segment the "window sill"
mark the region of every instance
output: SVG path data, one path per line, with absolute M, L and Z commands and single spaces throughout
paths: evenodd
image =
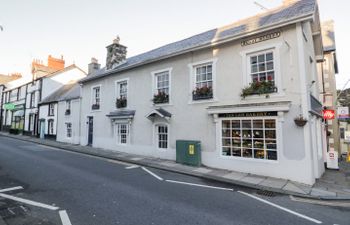
M 202 104 L 211 103 L 215 103 L 219 101 L 217 98 L 213 98 L 209 99 L 195 100 L 193 100 L 192 99 L 187 103 L 191 105 L 192 104 Z
M 279 92 L 275 92 L 277 93 L 270 93 L 258 95 L 259 94 L 254 95 L 250 95 L 243 98 L 241 96 L 241 100 L 243 101 L 247 100 L 262 99 L 267 99 L 267 100 L 271 98 L 285 97 L 286 96 L 285 93 Z M 268 96 L 268 97 L 265 96 L 269 95 Z
M 249 158 L 234 156 L 227 156 L 220 154 L 220 158 L 222 159 L 231 160 L 236 160 L 248 162 L 257 163 L 264 163 L 273 164 L 277 164 L 279 163 L 279 159 L 275 160 L 260 159 L 254 158 Z M 277 152 L 278 154 L 278 151 Z
M 154 107 L 169 106 L 173 106 L 173 103 L 172 105 L 169 101 L 169 103 L 152 103 L 153 108 Z

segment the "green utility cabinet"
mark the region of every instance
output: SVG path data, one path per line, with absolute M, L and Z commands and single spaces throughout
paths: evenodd
M 200 166 L 201 164 L 201 148 L 200 141 L 184 140 L 177 140 L 176 143 L 176 162 L 179 163 L 195 166 Z

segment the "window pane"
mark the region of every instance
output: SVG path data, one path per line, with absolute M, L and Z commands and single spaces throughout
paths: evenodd
M 228 120 L 223 120 L 222 123 L 222 128 L 225 129 L 231 128 L 230 127 L 230 121 Z
M 254 143 L 254 148 L 264 148 L 264 144 L 262 139 L 260 142 L 259 140 L 255 140 Z
M 230 147 L 223 147 L 222 150 L 222 155 L 227 156 L 231 156 L 231 151 Z
M 263 120 L 253 120 L 253 127 L 256 128 L 263 128 Z
M 259 73 L 259 77 L 260 81 L 265 81 L 266 79 L 266 73 Z
M 267 151 L 267 159 L 270 160 L 277 160 L 277 152 L 275 151 Z
M 267 70 L 266 69 L 265 63 L 260 63 L 259 66 L 259 72 L 263 72 Z
M 256 64 L 257 62 L 257 57 L 256 56 L 252 56 L 251 58 L 250 56 L 251 62 L 251 64 Z
M 258 72 L 258 66 L 255 64 L 254 63 L 251 67 L 251 73 L 255 73 Z
M 227 138 L 223 138 L 222 141 L 222 145 L 225 146 L 231 146 L 231 139 Z
M 266 148 L 268 149 L 272 149 L 276 150 L 276 141 L 274 140 L 267 140 L 266 143 Z
M 233 138 L 232 140 L 231 138 L 232 146 L 237 147 L 241 147 L 241 139 L 240 138 L 236 139 L 238 138 Z
M 276 131 L 274 130 L 266 130 L 265 133 L 265 138 L 268 139 L 276 139 Z
M 270 81 L 274 81 L 274 72 L 268 72 L 267 75 L 267 80 Z
M 252 158 L 252 149 L 243 149 L 243 157 Z
M 250 130 L 242 130 L 242 134 L 243 138 L 251 138 L 252 136 L 252 131 Z
M 254 150 L 254 158 L 263 159 L 265 158 L 265 151 L 263 150 Z
M 251 120 L 242 120 L 242 128 L 251 128 Z
M 232 128 L 240 128 L 240 121 L 238 120 L 233 120 L 232 123 Z M 229 122 L 228 120 L 227 122 Z
M 225 131 L 223 128 L 222 133 L 222 137 L 230 137 L 230 130 L 226 129 Z
M 253 74 L 252 77 L 253 82 L 255 82 L 259 81 L 259 75 L 257 74 Z
M 266 69 L 269 70 L 273 70 L 273 61 L 269 62 L 266 64 Z
M 232 156 L 237 156 L 241 157 L 242 156 L 241 151 L 241 149 L 239 148 L 233 148 L 232 151 Z
M 258 139 L 262 138 L 260 139 L 264 138 L 263 134 L 263 130 L 254 130 L 253 133 L 254 138 L 260 138 Z
M 274 60 L 273 59 L 273 53 L 271 52 L 272 53 L 267 53 L 266 56 L 266 61 Z
M 239 130 L 232 130 L 232 137 L 238 138 L 241 137 L 241 131 Z
M 261 54 L 263 55 L 259 55 L 258 58 L 258 62 L 260 63 L 265 61 L 265 54 Z
M 265 128 L 275 128 L 275 120 L 265 120 Z
M 252 146 L 252 140 L 251 139 L 245 140 L 243 138 L 242 143 L 242 147 L 251 148 Z

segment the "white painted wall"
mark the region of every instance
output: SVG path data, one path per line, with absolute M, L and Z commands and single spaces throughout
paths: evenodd
M 53 129 L 54 131 L 52 135 L 56 135 L 57 133 L 57 103 L 53 103 L 54 105 L 54 114 L 53 116 L 49 116 L 48 114 L 48 110 L 49 104 L 41 105 L 40 104 L 39 111 L 39 120 L 45 119 L 45 135 L 48 135 L 48 120 L 53 120 L 54 127 Z M 39 131 L 40 133 L 40 130 Z
M 305 53 L 300 51 L 300 47 L 308 47 L 313 42 L 303 43 L 299 41 L 296 25 L 282 28 L 281 37 L 251 45 L 242 47 L 239 41 L 229 43 L 209 49 L 182 55 L 96 80 L 84 84 L 82 90 L 81 139 L 81 145 L 87 145 L 87 116 L 94 116 L 94 133 L 93 146 L 108 149 L 175 160 L 175 141 L 180 139 L 191 140 L 200 140 L 202 148 L 202 162 L 206 166 L 287 179 L 309 184 L 314 183 L 315 179 L 322 172 L 314 162 L 315 143 L 306 139 L 311 139 L 310 125 L 301 128 L 294 125 L 294 118 L 302 113 L 309 119 L 309 109 L 308 92 L 306 86 L 310 79 L 305 77 L 312 72 L 311 64 L 300 65 L 299 57 L 305 60 Z M 278 146 L 278 160 L 273 162 L 260 160 L 237 158 L 226 158 L 221 156 L 221 150 L 218 137 L 221 131 L 219 122 L 215 123 L 213 116 L 209 115 L 207 110 L 208 106 L 219 106 L 246 103 L 277 102 L 280 101 L 291 101 L 290 111 L 279 113 L 278 120 L 279 141 Z M 276 63 L 277 71 L 278 93 L 271 94 L 269 98 L 262 96 L 254 96 L 241 99 L 240 92 L 247 83 L 246 60 L 247 54 L 267 48 L 273 49 L 278 57 Z M 161 70 L 167 68 L 171 68 L 171 104 L 161 105 L 165 109 L 173 114 L 168 124 L 170 129 L 170 147 L 166 150 L 158 150 L 154 143 L 153 127 L 154 123 L 147 119 L 146 115 L 158 106 L 152 105 L 152 72 Z M 114 130 L 114 124 L 106 115 L 115 109 L 115 80 L 129 79 L 128 94 L 128 108 L 136 110 L 135 116 L 131 122 L 131 144 L 120 146 L 116 144 L 116 136 Z M 197 102 L 192 102 L 191 70 L 188 65 L 209 60 L 216 60 L 216 86 L 215 95 L 213 101 Z M 101 85 L 101 108 L 97 111 L 91 111 L 91 94 L 92 86 Z
M 65 115 L 66 109 L 66 101 L 60 101 L 58 104 L 58 112 L 57 135 L 56 140 L 60 142 L 63 142 L 73 144 L 80 144 L 80 99 L 72 99 L 71 102 L 71 111 L 70 115 Z M 67 137 L 67 133 L 66 124 L 71 122 L 72 126 L 72 137 Z

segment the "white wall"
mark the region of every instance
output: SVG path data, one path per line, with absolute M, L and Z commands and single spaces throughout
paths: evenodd
M 66 101 L 62 101 L 58 103 L 58 114 L 57 135 L 57 141 L 62 142 L 74 144 L 79 144 L 80 142 L 80 99 L 72 99 L 71 102 L 71 111 L 70 115 L 65 115 L 66 109 Z M 67 134 L 66 123 L 71 123 L 72 125 L 72 137 L 67 137 Z
M 45 121 L 45 135 L 48 135 L 48 120 L 52 120 L 51 119 L 55 122 L 53 122 L 54 126 L 53 131 L 54 131 L 52 135 L 56 135 L 57 133 L 57 103 L 53 103 L 54 105 L 54 114 L 53 116 L 49 116 L 48 113 L 48 109 L 49 105 L 48 104 L 42 105 L 40 105 L 39 110 L 39 120 L 44 119 Z M 40 133 L 40 128 L 39 131 Z M 40 123 L 39 124 L 40 126 Z

